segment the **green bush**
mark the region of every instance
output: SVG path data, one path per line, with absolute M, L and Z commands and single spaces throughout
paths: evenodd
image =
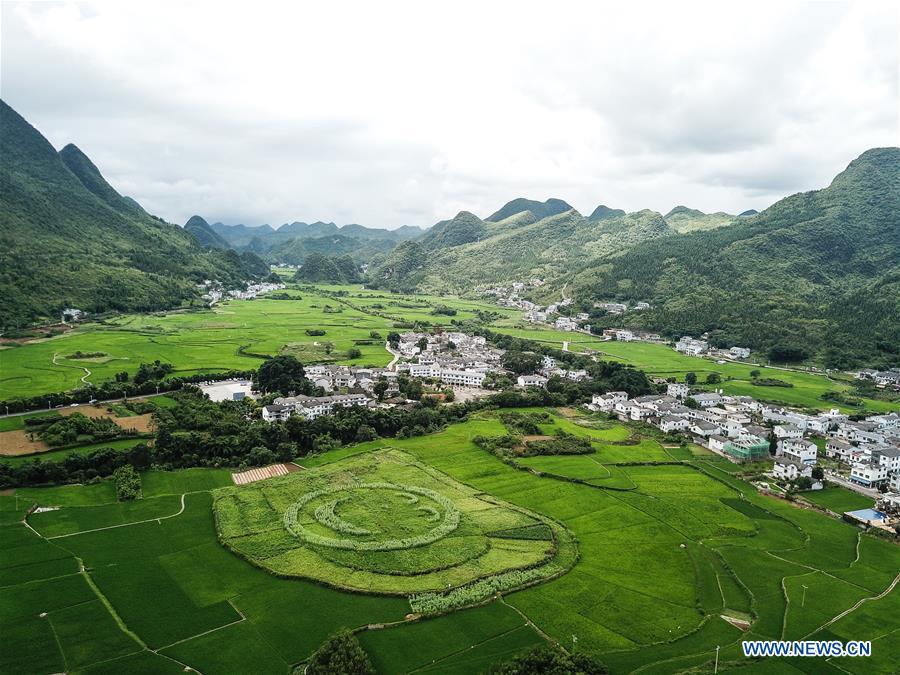
M 120 501 L 128 501 L 137 499 L 142 496 L 141 479 L 139 475 L 129 463 L 117 469 L 113 474 L 113 477 L 115 482 L 117 499 Z

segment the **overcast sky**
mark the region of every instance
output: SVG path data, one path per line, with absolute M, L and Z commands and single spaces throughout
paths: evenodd
M 2 4 L 2 97 L 59 148 L 72 141 L 91 157 L 114 187 L 170 221 L 182 223 L 195 212 L 211 221 L 254 224 L 320 220 L 376 226 L 429 225 L 464 209 L 485 217 L 513 197 L 563 198 L 585 214 L 601 203 L 631 211 L 649 207 L 664 213 L 678 203 L 707 211 L 761 209 L 789 193 L 823 187 L 856 156 L 872 146 L 898 145 L 898 3 L 739 3 L 455 2 L 270 3 L 258 1 L 241 3 L 121 2 Z

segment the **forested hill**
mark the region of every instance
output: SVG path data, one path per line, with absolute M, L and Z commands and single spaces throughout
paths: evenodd
M 153 310 L 171 307 L 196 297 L 195 283 L 209 277 L 232 283 L 260 275 L 259 259 L 242 257 L 232 252 L 202 250 L 189 232 L 147 214 L 132 200 L 120 196 L 104 179 L 97 168 L 76 146 L 68 145 L 60 153 L 32 126 L 4 102 L 0 100 L 0 224 L 0 326 L 6 331 L 35 322 L 59 317 L 60 310 L 70 306 L 93 313 L 108 310 Z
M 578 294 L 588 299 L 649 300 L 655 308 L 631 321 L 673 335 L 712 332 L 713 339 L 729 345 L 747 345 L 759 349 L 785 344 L 825 356 L 827 366 L 842 367 L 858 364 L 900 363 L 900 162 L 900 147 L 868 150 L 850 164 L 826 189 L 788 196 L 757 215 L 748 213 L 725 227 L 674 237 L 645 241 L 583 278 Z

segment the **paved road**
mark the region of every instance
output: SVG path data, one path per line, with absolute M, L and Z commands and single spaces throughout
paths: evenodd
M 62 405 L 59 409 L 96 405 L 100 405 L 108 403 L 112 403 L 125 400 L 122 396 L 110 399 L 98 400 L 93 403 L 84 403 L 72 405 Z M 0 414 L 0 419 L 26 415 L 55 410 L 58 408 L 40 408 L 22 412 L 6 414 Z M 131 397 L 141 399 L 159 396 L 163 396 L 172 392 L 167 391 L 163 392 L 138 395 Z
M 862 495 L 873 499 L 877 499 L 880 493 L 875 489 L 865 487 L 852 482 L 839 475 L 830 472 L 826 472 L 826 479 Z

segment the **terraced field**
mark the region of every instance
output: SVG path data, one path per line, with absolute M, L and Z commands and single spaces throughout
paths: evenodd
M 474 495 L 564 526 L 577 537 L 579 557 L 573 568 L 558 578 L 503 595 L 487 605 L 411 622 L 410 597 L 344 592 L 309 580 L 276 578 L 226 549 L 218 541 L 212 497 L 256 490 L 267 482 L 211 493 L 229 481 L 227 470 L 144 473 L 144 501 L 127 505 L 116 504 L 111 484 L 23 490 L 0 498 L 0 634 L 16 648 L 0 650 L 0 672 L 177 672 L 187 665 L 203 673 L 283 673 L 306 658 L 330 634 L 342 627 L 355 629 L 380 672 L 473 673 L 547 638 L 595 655 L 617 673 L 707 672 L 720 645 L 719 671 L 783 673 L 891 673 L 900 670 L 900 633 L 898 629 L 900 548 L 839 521 L 761 494 L 698 451 L 664 448 L 649 442 L 615 446 L 631 436 L 623 427 L 581 428 L 580 420 L 553 416 L 552 426 L 566 424 L 591 436 L 597 453 L 564 459 L 591 459 L 620 478 L 622 485 L 570 480 L 567 466 L 543 475 L 509 465 L 472 443 L 472 438 L 507 433 L 498 419 L 487 414 L 423 438 L 378 441 L 341 449 L 302 461 L 310 476 L 337 478 L 377 462 L 388 446 L 390 458 L 405 458 L 403 485 L 427 480 L 416 467 L 439 479 L 460 513 L 459 530 L 471 518 L 462 495 Z M 857 659 L 746 662 L 739 650 L 742 638 L 872 639 L 873 657 Z M 326 511 L 359 529 L 387 528 L 385 519 L 342 500 L 328 511 L 333 498 L 310 506 L 332 525 Z M 421 494 L 397 520 L 397 529 L 415 533 L 428 529 L 415 510 L 430 498 Z M 628 463 L 602 457 L 605 447 L 632 448 Z M 27 528 L 21 520 L 32 503 L 59 509 L 30 515 Z M 302 472 L 268 482 L 275 487 Z M 747 621 L 746 632 L 734 624 Z

